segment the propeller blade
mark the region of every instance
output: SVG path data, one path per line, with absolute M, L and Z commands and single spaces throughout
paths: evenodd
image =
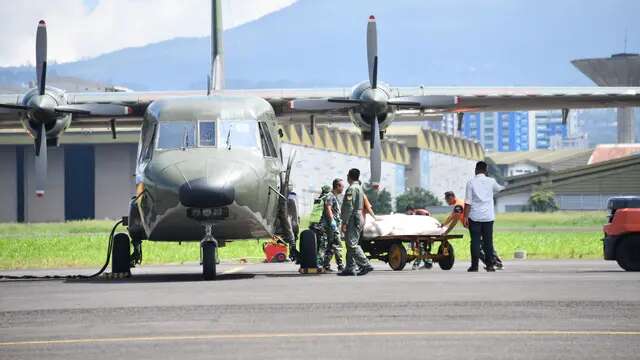
M 0 104 L 0 108 L 7 109 L 9 109 L 19 111 L 26 111 L 30 110 L 30 108 L 26 106 L 20 105 L 4 104 Z
M 353 107 L 358 105 L 359 103 L 346 102 L 338 101 L 332 101 L 335 99 L 302 99 L 300 100 L 292 100 L 290 103 L 290 107 L 292 110 L 305 111 L 321 111 L 338 110 Z M 347 99 L 340 99 L 343 100 L 349 100 Z
M 132 108 L 126 106 L 114 104 L 99 104 L 88 104 L 66 105 L 56 107 L 54 111 L 61 113 L 69 113 L 88 116 L 103 116 L 107 117 L 116 116 L 124 116 L 132 114 Z
M 425 96 L 409 96 L 392 98 L 387 101 L 388 105 L 393 105 L 403 107 L 415 108 L 446 109 L 453 108 L 457 103 L 457 99 L 455 96 L 435 95 L 429 95 Z
M 381 142 L 379 126 L 377 115 L 372 122 L 371 145 L 370 165 L 371 169 L 371 178 L 370 180 L 374 188 L 378 188 L 381 178 L 381 167 L 382 157 Z
M 47 39 L 46 24 L 44 20 L 40 20 L 38 24 L 36 36 L 36 66 L 38 87 L 40 95 L 44 95 L 45 91 L 46 79 L 47 51 Z
M 376 19 L 372 14 L 369 18 L 367 29 L 367 56 L 369 72 L 369 80 L 372 87 L 374 90 L 377 86 L 377 59 L 378 55 L 377 46 L 377 34 Z
M 36 147 L 35 152 L 35 174 L 36 196 L 40 197 L 44 196 L 46 182 L 47 172 L 47 149 L 46 132 L 45 125 L 42 123 L 36 135 L 35 144 Z

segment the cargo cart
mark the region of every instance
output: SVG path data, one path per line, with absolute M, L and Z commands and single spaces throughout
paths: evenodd
M 454 249 L 449 240 L 463 238 L 463 235 L 450 235 L 446 234 L 440 235 L 396 235 L 382 236 L 370 239 L 361 239 L 360 244 L 369 259 L 377 259 L 388 263 L 393 270 L 398 271 L 403 270 L 407 263 L 415 260 L 419 258 L 424 260 L 429 259 L 438 263 L 441 269 L 446 270 L 450 270 L 453 266 L 455 259 Z M 438 242 L 437 252 L 432 252 L 432 248 Z M 408 253 L 405 243 L 407 243 L 410 251 Z

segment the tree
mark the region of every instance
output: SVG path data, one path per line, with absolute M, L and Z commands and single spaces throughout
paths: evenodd
M 391 194 L 386 190 L 377 191 L 369 186 L 367 183 L 364 188 L 364 192 L 371 203 L 374 213 L 382 215 L 391 213 L 393 209 L 392 208 Z
M 441 206 L 442 204 L 440 200 L 431 192 L 422 188 L 416 187 L 396 197 L 396 212 L 404 212 L 407 207 L 420 208 L 427 208 L 430 206 Z
M 558 210 L 558 207 L 555 201 L 555 195 L 553 191 L 547 190 L 539 190 L 532 193 L 528 201 L 528 207 L 531 211 L 538 212 L 552 212 Z

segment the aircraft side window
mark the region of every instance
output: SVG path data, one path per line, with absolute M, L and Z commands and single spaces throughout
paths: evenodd
M 261 121 L 259 124 L 261 141 L 263 150 L 263 155 L 269 157 L 277 157 L 277 152 L 269 131 L 267 124 Z
M 140 145 L 138 157 L 138 162 L 142 163 L 146 162 L 150 160 L 152 156 L 155 139 L 156 132 L 157 128 L 155 124 L 145 123 L 143 126 L 141 133 Z
M 199 137 L 199 141 L 198 145 L 204 147 L 216 147 L 216 121 L 201 121 L 198 123 Z

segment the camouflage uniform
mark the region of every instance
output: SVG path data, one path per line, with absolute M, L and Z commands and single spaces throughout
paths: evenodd
M 327 239 L 326 245 L 326 250 L 324 254 L 324 260 L 323 264 L 324 268 L 329 268 L 331 259 L 335 256 L 336 265 L 340 268 L 342 266 L 341 249 L 341 242 L 340 227 L 341 223 L 340 214 L 340 203 L 334 192 L 329 192 L 324 199 L 324 208 L 321 222 L 324 227 L 324 231 Z M 330 218 L 326 209 L 327 204 L 330 206 L 333 214 L 333 218 Z
M 323 222 L 324 205 L 326 197 L 330 194 L 331 187 L 327 185 L 323 185 L 320 197 L 314 201 L 314 206 L 311 215 L 311 220 L 310 229 L 313 230 L 316 235 L 317 243 L 317 264 L 318 268 L 323 267 L 325 254 L 327 250 L 327 242 L 328 244 L 327 234 L 324 227 Z
M 364 192 L 359 181 L 354 181 L 346 191 L 341 208 L 341 217 L 342 223 L 346 225 L 345 243 L 347 248 L 345 272 L 350 271 L 356 272 L 361 268 L 370 266 L 369 262 L 359 244 L 359 240 L 364 224 L 364 219 L 362 212 L 364 201 Z

